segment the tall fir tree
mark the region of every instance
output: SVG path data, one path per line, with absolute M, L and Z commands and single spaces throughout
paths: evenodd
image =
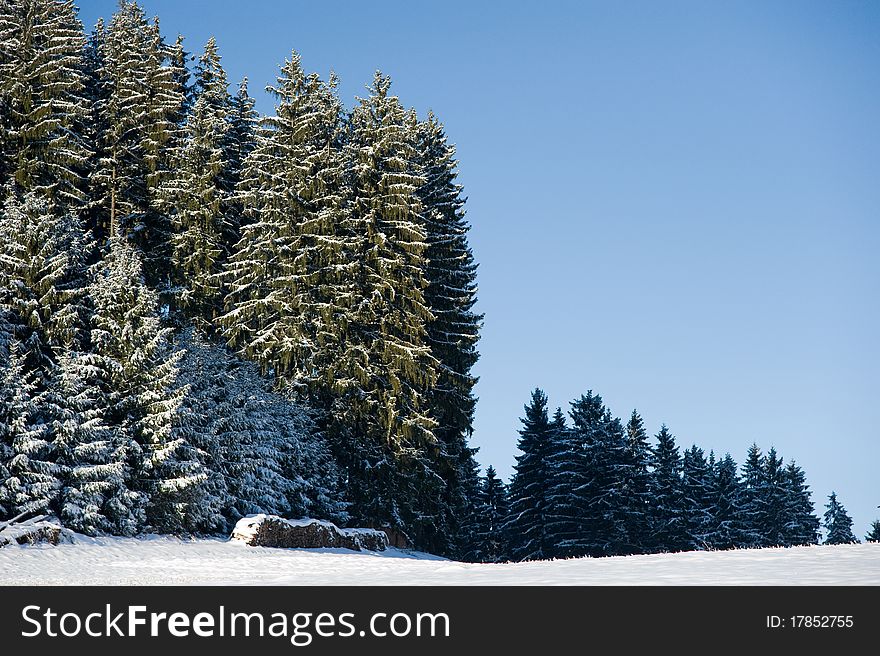
M 146 529 L 172 532 L 186 529 L 188 512 L 202 501 L 206 476 L 198 454 L 186 438 L 186 416 L 178 413 L 186 391 L 177 384 L 178 364 L 183 354 L 173 349 L 169 340 L 169 329 L 160 326 L 157 296 L 144 282 L 140 259 L 133 247 L 120 237 L 111 238 L 108 254 L 96 265 L 91 294 L 94 305 L 93 326 L 91 332 L 98 383 L 106 401 L 107 419 L 117 429 L 113 447 L 114 460 L 126 463 L 125 485 L 114 492 L 110 512 L 115 532 L 130 534 Z
M 232 107 L 227 81 L 213 36 L 207 43 L 197 68 L 194 103 L 184 126 L 182 142 L 177 150 L 173 171 L 168 174 L 157 192 L 157 203 L 170 220 L 170 252 L 171 262 L 170 289 L 166 290 L 174 307 L 199 321 L 203 329 L 209 330 L 222 307 L 218 274 L 228 249 L 223 239 L 230 233 L 230 201 L 234 190 L 228 151 L 228 137 Z
M 711 518 L 711 524 L 707 541 L 713 549 L 731 549 L 743 545 L 745 540 L 744 535 L 742 511 L 740 505 L 743 497 L 742 484 L 739 477 L 737 464 L 728 452 L 715 463 L 713 475 Z
M 827 532 L 824 543 L 830 545 L 858 543 L 858 539 L 854 536 L 852 529 L 852 521 L 843 505 L 838 501 L 836 493 L 832 492 L 829 496 L 824 517 L 824 525 Z
M 467 475 L 473 466 L 473 451 L 468 445 L 476 400 L 473 392 L 477 378 L 470 373 L 478 358 L 476 349 L 482 317 L 473 311 L 476 298 L 476 265 L 467 238 L 469 226 L 465 219 L 463 189 L 457 181 L 457 164 L 454 145 L 449 144 L 443 126 L 430 112 L 426 121 L 418 123 L 417 158 L 424 181 L 418 190 L 427 244 L 424 275 L 427 282 L 423 297 L 433 317 L 428 321 L 426 342 L 438 362 L 437 381 L 428 397 L 431 416 L 438 422 L 434 432 L 438 442 L 434 468 L 444 481 L 444 500 L 449 516 L 442 519 L 445 530 L 458 533 L 468 505 Z
M 509 513 L 506 487 L 502 481 L 498 478 L 494 467 L 489 466 L 480 486 L 478 506 L 479 517 L 473 546 L 472 559 L 478 562 L 500 562 L 504 560 L 507 552 L 503 527 Z
M 651 492 L 654 503 L 654 509 L 652 515 L 652 546 L 655 551 L 670 552 L 687 549 L 688 543 L 683 513 L 683 496 L 681 476 L 682 459 L 674 437 L 664 424 L 656 436 L 657 444 L 652 450 Z
M 764 529 L 767 523 L 768 509 L 766 505 L 764 459 L 760 449 L 754 442 L 748 449 L 747 456 L 742 468 L 742 480 L 743 484 L 740 507 L 743 527 L 741 547 L 759 547 L 768 546 L 765 536 Z
M 109 236 L 121 236 L 137 245 L 145 259 L 145 275 L 152 284 L 166 283 L 169 272 L 169 219 L 161 210 L 160 184 L 166 177 L 180 140 L 180 126 L 176 124 L 185 101 L 184 90 L 179 87 L 180 77 L 173 63 L 174 49 L 163 42 L 157 21 L 148 21 L 142 7 L 135 2 L 123 1 L 105 29 L 99 24 L 93 36 L 95 121 L 101 128 L 97 136 L 96 163 L 90 177 L 94 222 L 99 240 Z
M 4 183 L 11 174 L 21 191 L 37 193 L 63 208 L 80 208 L 85 200 L 85 175 L 90 152 L 83 130 L 88 114 L 85 92 L 84 34 L 72 0 L 8 0 L 0 3 L 0 105 L 3 109 L 3 118 L 0 124 L 0 171 Z
M 711 547 L 711 537 L 713 521 L 713 470 L 710 466 L 702 449 L 694 444 L 684 452 L 682 463 L 682 483 L 683 515 L 689 550 L 705 550 Z
M 625 531 L 629 541 L 628 551 L 635 553 L 644 553 L 650 550 L 650 518 L 652 502 L 651 498 L 649 466 L 650 460 L 650 449 L 643 419 L 635 409 L 625 427 L 626 441 L 625 457 L 627 465 L 627 477 L 624 483 L 626 513 L 624 519 L 626 524 Z
M 50 426 L 62 483 L 59 501 L 53 509 L 64 525 L 78 532 L 90 535 L 111 530 L 112 526 L 105 514 L 110 494 L 123 484 L 124 464 L 113 458 L 113 430 L 105 421 L 106 408 L 95 381 L 92 355 L 84 352 L 66 351 L 59 355 L 51 390 Z
M 513 562 L 551 558 L 556 550 L 547 529 L 548 520 L 547 513 L 551 479 L 548 456 L 559 429 L 549 418 L 547 408 L 547 398 L 543 391 L 537 389 L 532 393 L 530 403 L 524 407 L 525 415 L 521 420 L 523 426 L 519 433 L 518 449 L 521 453 L 516 458 L 515 472 L 509 488 L 509 515 L 504 525 L 504 530 L 509 547 L 509 557 Z
M 815 509 L 812 501 L 810 488 L 806 483 L 806 477 L 804 471 L 792 460 L 784 469 L 784 495 L 783 504 L 785 521 L 783 537 L 783 543 L 788 546 L 797 546 L 814 544 L 818 543 L 818 534 L 820 523 L 815 514 Z
M 762 491 L 764 512 L 763 524 L 761 531 L 763 544 L 770 546 L 783 546 L 787 544 L 787 528 L 789 521 L 787 509 L 787 502 L 789 494 L 783 460 L 778 455 L 774 447 L 771 447 L 764 458 L 762 465 L 763 471 Z

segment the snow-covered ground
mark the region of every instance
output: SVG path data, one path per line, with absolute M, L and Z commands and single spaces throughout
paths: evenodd
M 354 552 L 342 550 L 271 549 L 248 546 L 241 542 L 216 539 L 187 541 L 166 537 L 138 539 L 78 537 L 75 544 L 28 546 L 8 546 L 0 549 L 0 585 L 54 584 L 135 585 L 192 584 L 223 585 L 536 585 L 709 585 L 880 585 L 880 543 L 716 552 L 702 552 L 493 565 L 460 563 L 422 554 L 391 550 L 382 553 Z

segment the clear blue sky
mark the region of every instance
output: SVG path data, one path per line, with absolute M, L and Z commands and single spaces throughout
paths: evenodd
M 183 33 L 192 52 L 215 34 L 231 81 L 247 75 L 254 93 L 274 78 L 278 65 L 295 47 L 307 69 L 341 76 L 341 95 L 349 107 L 377 68 L 391 75 L 403 104 L 437 112 L 458 148 L 476 259 L 480 262 L 480 310 L 485 313 L 475 442 L 482 465 L 494 464 L 504 478 L 511 474 L 522 407 L 534 386 L 544 387 L 555 407 L 592 388 L 623 418 L 636 406 L 653 433 L 665 421 L 684 447 L 695 443 L 742 461 L 752 440 L 804 466 L 820 513 L 832 488 L 850 512 L 860 539 L 880 512 L 880 384 L 880 304 L 880 2 L 458 2 L 333 2 L 144 0 L 147 12 L 159 15 L 166 37 Z M 115 8 L 111 0 L 79 0 L 87 27 Z M 271 112 L 271 100 L 259 94 L 259 110 Z

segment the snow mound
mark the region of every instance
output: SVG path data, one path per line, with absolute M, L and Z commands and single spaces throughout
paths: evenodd
M 257 514 L 248 516 L 238 521 L 232 533 L 232 539 L 242 541 L 251 546 L 290 548 L 343 548 L 358 551 L 384 551 L 388 545 L 388 537 L 383 531 L 368 529 L 343 529 L 328 521 L 307 518 L 294 520 L 286 519 L 273 515 Z
M 16 523 L 0 524 L 0 547 L 14 544 L 25 545 L 41 543 L 56 545 L 62 542 L 73 542 L 72 533 L 61 526 L 56 518 L 39 517 L 24 522 Z

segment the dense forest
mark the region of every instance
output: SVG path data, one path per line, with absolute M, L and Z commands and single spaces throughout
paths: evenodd
M 490 467 L 481 477 L 471 439 L 481 316 L 475 312 L 477 267 L 470 246 L 455 152 L 438 117 L 405 108 L 380 72 L 349 110 L 336 94 L 337 79 L 306 72 L 294 50 L 271 86 L 275 113 L 260 116 L 246 81 L 228 80 L 215 39 L 191 54 L 180 35 L 170 40 L 136 2 L 122 1 L 115 15 L 86 32 L 72 0 L 0 0 L 0 522 L 45 511 L 76 532 L 130 536 L 143 533 L 222 534 L 247 513 L 263 512 L 387 529 L 421 550 L 471 560 L 486 561 L 816 543 L 819 526 L 801 468 L 753 445 L 741 473 L 730 456 L 718 459 L 695 446 L 681 454 L 665 426 L 652 447 L 636 412 L 625 426 L 591 393 L 572 404 L 570 415 L 547 416 L 547 399 L 537 391 L 527 407 L 515 476 L 507 487 Z M 832 494 L 826 515 L 830 542 L 855 541 L 845 510 Z

